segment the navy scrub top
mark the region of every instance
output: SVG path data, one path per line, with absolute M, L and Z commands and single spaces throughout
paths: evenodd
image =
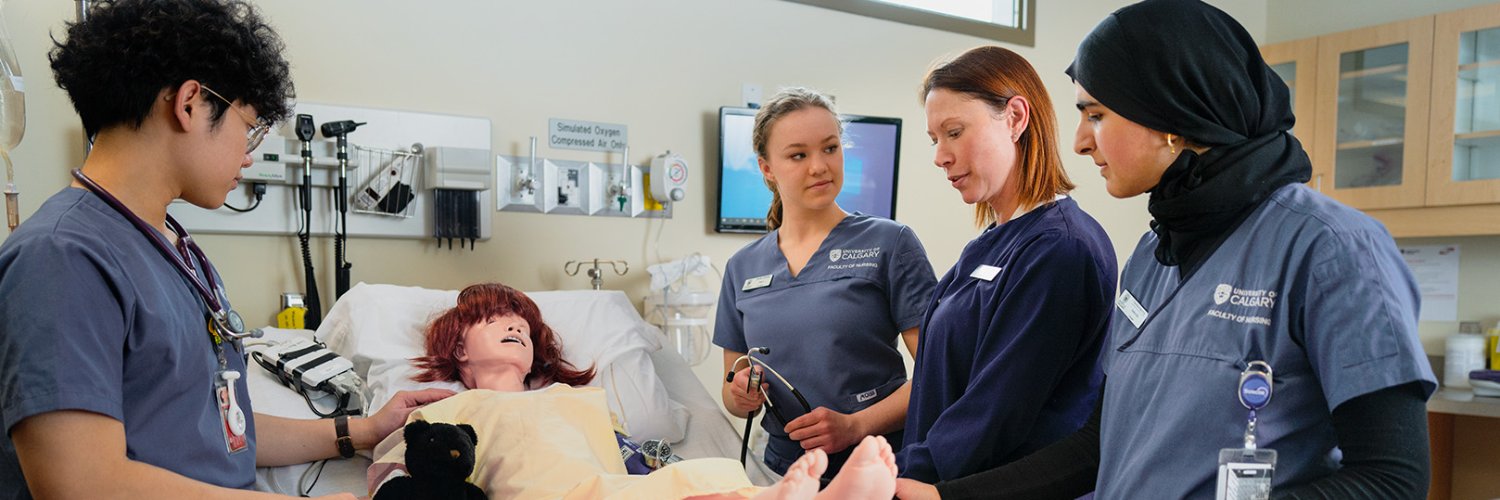
M 1114 250 L 1103 228 L 1070 198 L 1063 198 L 989 229 L 967 245 L 955 266 L 940 280 L 923 326 L 905 429 L 906 443 L 896 458 L 902 476 L 928 482 L 955 479 L 1008 463 L 1059 440 L 1080 428 L 1093 413 L 1102 376 L 1098 366 L 1100 347 L 1106 335 L 1117 270 Z
M 30 416 L 60 410 L 80 410 L 101 414 L 124 423 L 127 457 L 206 483 L 249 490 L 255 481 L 255 424 L 244 375 L 236 381 L 236 399 L 247 419 L 248 449 L 228 454 L 212 384 L 219 365 L 206 330 L 206 307 L 189 283 L 134 226 L 97 196 L 81 188 L 67 188 L 51 197 L 0 246 L 0 395 L 0 418 L 6 430 L 0 437 L 0 499 L 30 498 L 9 435 L 16 423 Z M 225 346 L 225 357 L 230 369 L 246 374 L 243 350 Z
M 769 347 L 771 354 L 756 357 L 765 360 L 804 395 L 813 409 L 822 406 L 847 415 L 874 405 L 907 382 L 904 366 L 897 345 L 901 332 L 919 325 L 937 279 L 922 246 L 911 229 L 894 221 L 854 213 L 840 220 L 798 275 L 792 278 L 775 230 L 741 249 L 727 263 L 718 309 L 713 342 L 727 350 L 744 353 L 751 347 Z M 770 436 L 764 461 L 780 474 L 802 453 L 801 446 L 788 438 L 780 421 L 769 415 L 761 421 Z M 768 371 L 769 397 L 789 422 L 805 413 L 793 395 Z M 832 455 L 826 478 L 835 474 L 850 450 Z M 894 447 L 901 442 L 900 431 L 887 436 Z
M 1242 371 L 1250 361 L 1266 360 L 1275 373 L 1270 404 L 1258 413 L 1258 446 L 1279 453 L 1272 487 L 1305 483 L 1336 472 L 1341 457 L 1331 419 L 1332 410 L 1351 398 L 1417 380 L 1430 395 L 1436 381 L 1417 337 L 1419 291 L 1391 236 L 1375 220 L 1297 183 L 1281 188 L 1251 214 L 1185 282 L 1174 267 L 1161 266 L 1153 257 L 1156 235 L 1147 232 L 1125 267 L 1103 364 L 1107 375 L 1102 422 L 1097 498 L 1213 498 L 1219 449 L 1242 447 L 1248 412 L 1238 400 L 1237 387 Z M 1132 301 L 1140 305 L 1139 313 L 1126 314 Z

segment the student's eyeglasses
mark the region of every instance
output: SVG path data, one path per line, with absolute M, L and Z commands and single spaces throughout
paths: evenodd
M 200 85 L 204 90 L 226 103 L 229 109 L 237 114 L 251 126 L 246 133 L 247 139 L 246 154 L 254 151 L 260 144 L 271 128 L 272 124 L 260 119 L 253 120 L 242 112 L 235 108 L 232 102 L 220 94 L 205 85 Z

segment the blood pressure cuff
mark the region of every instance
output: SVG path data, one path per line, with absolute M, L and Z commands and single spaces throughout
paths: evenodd
M 632 475 L 644 475 L 649 473 L 655 469 L 647 465 L 644 454 L 642 453 L 641 446 L 631 441 L 621 434 L 616 433 L 615 436 L 618 444 L 622 460 L 628 473 Z
M 634 475 L 643 475 L 662 468 L 673 463 L 679 462 L 683 459 L 672 452 L 670 445 L 661 440 L 648 440 L 640 444 L 635 443 L 620 433 L 616 433 L 615 436 L 620 448 L 621 457 L 629 474 Z

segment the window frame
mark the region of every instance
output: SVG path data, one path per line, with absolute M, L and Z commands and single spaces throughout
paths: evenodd
M 900 5 L 872 0 L 783 0 L 788 2 L 813 6 L 911 25 L 985 38 L 1030 47 L 1035 47 L 1035 0 L 1021 0 L 1021 28 L 1012 27 Z

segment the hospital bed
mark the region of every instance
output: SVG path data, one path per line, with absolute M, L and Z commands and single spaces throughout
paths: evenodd
M 623 293 L 616 291 L 547 291 L 528 293 L 564 344 L 564 358 L 579 367 L 595 366 L 597 374 L 591 385 L 604 388 L 610 409 L 636 440 L 661 439 L 670 443 L 674 452 L 685 458 L 723 457 L 739 459 L 740 438 L 717 404 L 678 354 L 661 348 L 662 332 L 643 320 Z M 456 302 L 457 291 L 360 283 L 350 290 L 332 307 L 317 331 L 266 328 L 266 336 L 246 344 L 250 352 L 265 348 L 269 343 L 309 337 L 328 344 L 330 349 L 353 362 L 357 373 L 365 380 L 365 396 L 372 411 L 384 405 L 396 391 L 428 387 L 463 388 L 455 383 L 416 383 L 410 377 L 418 371 L 409 360 L 423 354 L 422 337 L 426 323 Z M 352 459 L 258 469 L 256 489 L 296 495 L 300 480 L 312 495 L 345 491 L 365 495 L 366 469 L 371 462 L 365 450 Z M 274 376 L 252 362 L 247 382 L 255 412 L 291 418 L 317 418 L 301 395 L 281 385 Z M 755 485 L 769 485 L 775 476 L 753 457 L 747 475 Z M 319 407 L 326 411 L 332 398 L 324 398 Z

